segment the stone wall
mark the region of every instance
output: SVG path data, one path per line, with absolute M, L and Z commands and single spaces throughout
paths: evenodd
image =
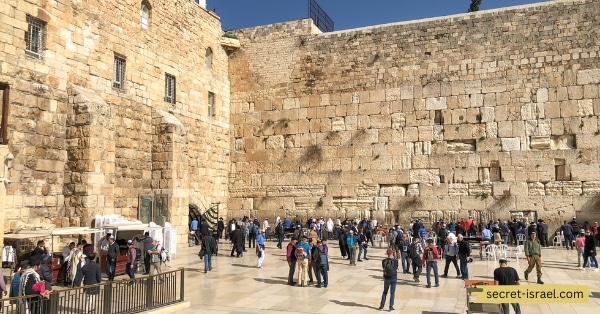
M 290 216 L 375 216 L 381 220 L 407 222 L 409 218 L 452 219 L 472 215 L 476 218 L 544 218 L 553 223 L 576 215 L 583 219 L 597 218 L 600 187 L 600 134 L 598 130 L 600 67 L 599 44 L 600 4 L 597 0 L 554 2 L 319 34 L 306 25 L 310 20 L 271 25 L 239 30 L 241 49 L 230 57 L 232 148 L 229 215 Z
M 7 187 L 5 229 L 9 229 L 19 221 L 29 222 L 40 220 L 62 226 L 90 225 L 95 214 L 117 213 L 135 220 L 138 216 L 138 196 L 142 194 L 168 194 L 170 207 L 166 218 L 179 228 L 183 243 L 187 226 L 188 204 L 194 203 L 205 209 L 212 203 L 226 203 L 229 166 L 229 89 L 227 52 L 221 46 L 222 31 L 219 18 L 191 0 L 159 0 L 143 1 L 151 7 L 148 29 L 140 28 L 141 1 L 7 0 L 0 3 L 2 22 L 0 26 L 0 81 L 10 83 L 11 89 L 8 147 L 15 157 L 8 174 L 13 183 Z M 27 30 L 27 14 L 46 22 L 42 57 L 36 58 L 25 53 L 25 34 Z M 124 88 L 113 88 L 114 55 L 120 55 L 126 59 Z M 165 72 L 176 77 L 176 103 L 164 102 Z M 207 96 L 210 91 L 216 95 L 214 115 L 208 115 Z M 207 57 L 209 47 L 213 55 Z

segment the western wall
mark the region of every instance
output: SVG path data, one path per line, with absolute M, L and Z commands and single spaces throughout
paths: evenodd
M 576 215 L 579 222 L 597 220 L 600 215 L 600 132 L 598 128 L 600 68 L 600 2 L 591 0 L 559 1 L 325 33 L 320 33 L 309 19 L 236 30 L 242 47 L 230 56 L 232 150 L 228 208 L 230 218 L 245 215 L 264 217 L 297 217 L 303 221 L 308 217 L 374 217 L 381 221 L 407 223 L 411 218 L 456 220 L 470 215 L 477 219 L 508 218 L 544 219 L 553 226 Z
M 191 202 L 202 208 L 226 202 L 229 166 L 229 104 L 228 57 L 218 16 L 190 0 L 101 1 L 61 0 L 5 0 L 0 3 L 0 83 L 10 86 L 7 142 L 2 145 L 3 176 L 13 183 L 2 183 L 3 220 L 0 224 L 6 232 L 21 225 L 93 226 L 95 214 L 118 214 L 130 219 L 154 220 L 162 224 L 167 221 L 179 227 L 180 242 L 185 242 L 188 222 L 188 206 Z M 42 49 L 38 56 L 26 51 L 31 17 L 42 27 Z M 141 217 L 139 197 L 164 203 L 162 208 L 154 208 L 153 217 Z M 124 59 L 122 86 L 115 86 L 115 59 Z M 174 76 L 174 99 L 166 100 L 165 74 Z M 215 96 L 211 113 L 208 108 L 208 92 Z M 14 160 L 4 160 L 8 151 L 14 155 Z M 142 21 L 143 5 L 145 17 Z

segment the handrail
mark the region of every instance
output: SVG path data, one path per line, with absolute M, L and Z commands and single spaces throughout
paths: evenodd
M 49 298 L 42 298 L 36 295 L 14 297 L 2 300 L 0 313 L 16 313 L 22 311 L 24 305 L 29 305 L 35 309 L 30 313 L 80 313 L 93 311 L 96 313 L 113 314 L 142 312 L 184 301 L 184 268 L 177 269 L 154 275 L 144 276 L 128 280 L 120 280 L 109 282 L 103 282 L 98 284 L 54 290 L 50 294 Z

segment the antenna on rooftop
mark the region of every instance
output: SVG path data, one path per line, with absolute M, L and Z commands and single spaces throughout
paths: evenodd
M 311 18 L 317 27 L 323 32 L 330 32 L 334 30 L 334 23 L 324 10 L 319 6 L 316 0 L 308 0 L 308 12 L 309 18 Z

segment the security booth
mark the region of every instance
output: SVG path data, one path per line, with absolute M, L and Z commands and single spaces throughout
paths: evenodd
M 4 234 L 4 246 L 2 258 L 2 268 L 10 268 L 14 271 L 15 267 L 19 265 L 21 261 L 29 259 L 32 251 L 36 248 L 38 241 L 42 240 L 48 243 L 51 243 L 51 230 L 22 230 L 14 233 L 10 233 Z M 51 249 L 46 248 L 48 252 L 51 253 Z
M 53 283 L 61 283 L 65 282 L 66 274 L 66 265 L 64 265 L 65 261 L 63 259 L 62 252 L 63 248 L 71 242 L 78 243 L 85 239 L 88 243 L 93 244 L 100 235 L 103 230 L 87 227 L 66 227 L 62 228 L 58 228 L 52 229 L 50 237 L 51 241 L 52 266 L 51 268 L 53 279 Z
M 105 235 L 109 233 L 115 237 L 115 242 L 119 245 L 120 251 L 117 261 L 115 271 L 115 275 L 121 275 L 126 274 L 127 252 L 127 241 L 132 240 L 138 252 L 142 252 L 143 244 L 135 239 L 142 239 L 144 232 L 149 232 L 150 236 L 162 242 L 163 231 L 163 227 L 137 222 L 128 222 L 124 223 L 107 224 L 102 227 L 103 231 L 103 235 L 99 245 L 101 254 L 100 261 L 101 269 L 105 270 L 106 266 L 107 250 L 108 242 Z M 138 269 L 143 266 L 141 262 L 137 261 Z

